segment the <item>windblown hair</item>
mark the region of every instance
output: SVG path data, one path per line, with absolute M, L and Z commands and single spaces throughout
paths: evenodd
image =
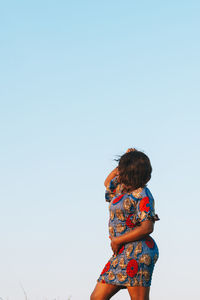
M 128 192 L 135 190 L 141 187 L 145 187 L 147 183 L 150 179 L 151 177 L 152 167 L 149 159 L 147 155 L 146 156 L 143 152 L 136 150 L 123 154 L 119 159 L 115 159 L 119 162 L 118 166 L 119 178 L 119 183 L 124 185 L 124 189 L 127 193 Z

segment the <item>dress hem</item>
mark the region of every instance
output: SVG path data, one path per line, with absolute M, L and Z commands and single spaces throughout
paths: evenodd
M 109 282 L 106 282 L 106 280 L 99 279 L 101 280 L 97 279 L 97 282 L 110 284 L 115 286 L 119 286 L 123 289 L 124 287 L 124 289 L 128 287 L 125 285 L 118 284 L 114 284 Z
M 125 289 L 129 287 L 150 287 L 151 285 L 152 284 L 148 285 L 143 285 L 139 284 L 135 285 L 128 285 L 130 284 L 125 285 L 119 284 L 115 284 L 108 282 L 107 283 L 105 279 L 99 279 L 101 280 L 97 279 L 97 282 L 110 284 L 115 286 L 119 286 L 122 288 L 120 289 Z

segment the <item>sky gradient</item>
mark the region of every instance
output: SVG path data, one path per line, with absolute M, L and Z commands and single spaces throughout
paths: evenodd
M 198 299 L 199 253 L 200 241 L 196 238 L 199 233 L 199 198 L 197 194 L 199 179 L 200 124 L 199 120 L 200 102 L 200 91 L 199 82 L 200 74 L 199 1 L 126 1 L 8 1 L 1 4 L 0 17 L 1 64 L 0 69 L 0 195 L 1 202 L 0 219 L 1 252 L 0 259 L 0 298 L 12 300 L 24 300 L 22 285 L 30 300 L 67 300 L 70 295 L 72 300 L 84 300 L 88 299 L 105 264 L 112 255 L 108 233 L 108 205 L 105 201 L 103 183 L 106 176 L 116 165 L 113 159 L 122 154 L 131 146 L 143 151 L 150 157 L 153 169 L 152 178 L 148 185 L 155 199 L 156 211 L 161 220 L 156 223 L 153 235 L 159 247 L 160 257 L 156 265 L 152 281 L 151 300 Z M 130 299 L 124 289 L 111 299 L 117 300 Z

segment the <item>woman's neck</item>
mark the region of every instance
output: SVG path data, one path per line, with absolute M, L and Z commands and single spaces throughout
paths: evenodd
M 143 189 L 143 187 L 140 187 L 136 189 L 132 190 L 131 189 L 131 188 L 126 187 L 123 183 L 122 185 L 122 191 L 126 193 L 132 194 L 137 196 L 138 195 L 139 196 Z

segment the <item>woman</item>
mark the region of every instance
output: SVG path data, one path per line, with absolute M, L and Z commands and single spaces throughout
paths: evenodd
M 152 195 L 146 184 L 151 178 L 152 167 L 149 159 L 144 153 L 131 147 L 119 160 L 118 167 L 113 170 L 108 176 L 105 181 L 106 191 L 106 201 L 110 202 L 109 207 L 110 216 L 109 221 L 109 231 L 111 242 L 111 247 L 113 251 L 113 255 L 106 264 L 98 279 L 95 288 L 90 297 L 90 300 L 108 300 L 122 288 L 127 288 L 131 299 L 138 300 L 149 300 L 149 294 L 153 269 L 159 255 L 158 248 L 155 242 L 150 235 L 153 231 L 154 227 L 154 222 L 159 219 L 154 210 L 154 200 Z

